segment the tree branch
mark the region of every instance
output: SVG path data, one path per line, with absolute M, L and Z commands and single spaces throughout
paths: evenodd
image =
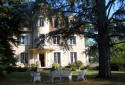
M 107 10 L 110 6 L 111 5 L 117 0 L 113 0 L 109 1 L 109 2 L 106 7 Z
M 113 46 L 118 44 L 125 43 L 125 41 L 122 41 L 117 43 L 113 43 L 109 46 Z

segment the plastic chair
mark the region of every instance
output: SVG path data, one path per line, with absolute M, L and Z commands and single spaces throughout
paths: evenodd
M 32 83 L 41 82 L 41 78 L 40 73 L 32 71 L 30 72 L 31 78 L 30 82 L 31 80 L 31 83 L 34 82 Z
M 81 79 L 86 80 L 87 80 L 86 75 L 85 75 L 87 70 L 82 70 L 82 71 L 78 73 L 77 80 Z

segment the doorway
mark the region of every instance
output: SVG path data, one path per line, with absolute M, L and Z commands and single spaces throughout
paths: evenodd
M 45 54 L 43 53 L 44 54 L 39 54 L 39 58 L 41 65 L 41 67 L 45 67 Z

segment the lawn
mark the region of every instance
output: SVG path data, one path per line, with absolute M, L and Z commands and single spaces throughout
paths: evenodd
M 112 71 L 112 79 L 108 80 L 102 80 L 95 78 L 98 72 L 99 71 L 92 70 L 88 70 L 87 73 L 87 80 L 82 80 L 80 81 L 76 79 L 77 73 L 76 71 L 73 71 L 73 80 L 70 84 L 68 81 L 68 79 L 64 79 L 61 81 L 58 79 L 55 80 L 55 84 L 53 85 L 125 85 L 125 72 L 117 71 Z M 30 83 L 29 84 L 30 79 L 30 75 L 29 72 L 13 72 L 15 73 L 7 74 L 6 73 L 6 77 L 5 79 L 1 79 L 0 81 L 0 85 L 29 85 Z M 48 72 L 44 71 L 46 72 L 41 72 L 41 77 L 42 81 L 41 83 L 33 84 L 31 85 L 51 85 L 51 82 L 48 78 Z

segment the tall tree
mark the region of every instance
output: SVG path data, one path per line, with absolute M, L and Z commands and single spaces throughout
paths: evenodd
M 73 26 L 62 26 L 63 29 L 60 29 L 49 33 L 49 37 L 50 36 L 61 34 L 64 41 L 68 40 L 69 37 L 74 34 L 79 34 L 77 35 L 83 34 L 87 37 L 92 38 L 96 41 L 98 46 L 99 62 L 99 72 L 98 77 L 101 78 L 109 78 L 111 77 L 110 58 L 110 46 L 112 46 L 114 45 L 113 41 L 116 40 L 122 40 L 122 42 L 116 43 L 115 44 L 123 43 L 124 41 L 125 30 L 123 28 L 125 27 L 124 23 L 125 17 L 125 1 L 123 0 L 44 0 L 44 2 L 40 0 L 35 0 L 38 2 L 42 9 L 40 10 L 45 10 L 47 11 L 43 11 L 49 18 L 50 16 L 50 14 L 56 15 L 56 17 L 64 20 L 65 21 L 66 21 L 65 16 L 69 16 L 72 15 L 75 19 L 73 22 Z M 112 11 L 112 10 L 114 6 L 116 10 L 114 11 Z M 46 6 L 45 8 L 43 7 Z M 64 45 L 65 47 L 65 44 Z
M 8 71 L 7 72 L 11 70 L 9 68 L 15 65 L 16 59 L 14 57 L 14 51 L 12 47 L 12 44 L 16 45 L 17 41 L 14 37 L 14 36 L 18 37 L 20 34 L 21 33 L 19 29 L 22 27 L 24 21 L 22 20 L 24 20 L 20 15 L 21 13 L 19 0 L 0 0 L 0 76 L 2 75 L 4 71 Z

